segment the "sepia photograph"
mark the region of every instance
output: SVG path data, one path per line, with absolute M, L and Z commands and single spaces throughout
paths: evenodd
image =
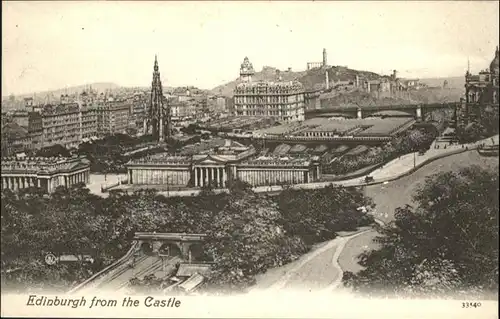
M 1 317 L 210 318 L 498 318 L 499 208 L 499 1 L 2 1 L 1 196 Z

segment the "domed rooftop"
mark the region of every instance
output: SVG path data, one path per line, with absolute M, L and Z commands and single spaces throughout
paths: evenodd
M 497 46 L 494 59 L 492 61 L 490 65 L 490 72 L 497 75 L 499 74 L 499 47 Z

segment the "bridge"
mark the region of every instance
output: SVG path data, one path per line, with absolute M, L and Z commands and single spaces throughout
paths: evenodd
M 420 119 L 428 112 L 438 109 L 451 109 L 455 110 L 459 105 L 458 101 L 450 103 L 417 104 L 403 105 L 372 106 L 335 106 L 313 110 L 306 110 L 305 113 L 306 118 L 337 116 L 343 116 L 353 118 L 365 118 L 378 112 L 387 111 L 398 111 L 406 113 L 413 116 L 418 119 Z
M 77 293 L 88 292 L 94 290 L 110 290 L 115 291 L 123 289 L 128 286 L 130 279 L 135 278 L 144 277 L 152 274 L 159 275 L 160 277 L 173 275 L 181 279 L 177 284 L 179 285 L 193 278 L 197 279 L 211 268 L 212 263 L 200 260 L 203 254 L 202 247 L 202 242 L 206 239 L 206 234 L 166 233 L 144 232 L 136 232 L 131 247 L 126 254 L 112 264 L 95 274 L 91 277 L 71 290 L 70 293 Z M 180 265 L 178 271 L 174 274 L 176 265 Z
M 138 242 L 139 249 L 138 253 L 144 254 L 173 257 L 179 256 L 191 263 L 193 259 L 199 258 L 201 251 L 201 243 L 205 240 L 206 234 L 167 233 L 159 233 L 137 232 L 135 235 L 134 240 Z

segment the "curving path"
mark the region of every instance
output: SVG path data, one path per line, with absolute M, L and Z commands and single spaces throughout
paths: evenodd
M 339 237 L 326 243 L 319 248 L 305 255 L 290 267 L 285 266 L 277 269 L 284 269 L 284 273 L 274 269 L 259 277 L 255 289 L 266 289 L 266 285 L 262 282 L 273 280 L 265 277 L 277 277 L 274 284 L 269 287 L 273 289 L 290 288 L 329 291 L 340 289 L 343 270 L 358 271 L 360 267 L 357 263 L 357 258 L 366 248 L 367 243 L 376 235 L 375 230 L 369 229 L 353 234 L 348 234 L 344 237 Z M 472 151 L 457 154 L 434 161 L 409 175 L 385 184 L 371 185 L 364 188 L 365 194 L 374 199 L 377 209 L 373 214 L 377 223 L 382 226 L 394 219 L 393 213 L 395 208 L 411 202 L 411 196 L 418 185 L 425 181 L 425 177 L 444 171 L 456 170 L 474 164 L 482 166 L 498 166 L 498 158 L 481 156 L 476 152 Z
M 350 236 L 341 238 L 341 242 L 338 247 L 332 259 L 332 265 L 334 269 L 338 272 L 338 275 L 334 282 L 333 282 L 325 289 L 328 291 L 335 290 L 342 283 L 343 271 L 338 261 L 340 256 L 344 249 L 346 244 L 352 239 L 372 231 L 373 230 L 367 230 L 362 232 L 361 232 Z
M 425 164 L 425 162 L 434 158 L 453 154 L 462 150 L 465 151 L 460 145 L 453 145 L 446 148 L 435 149 L 432 147 L 423 155 L 414 154 L 414 153 L 404 155 L 399 158 L 389 162 L 383 166 L 362 177 L 345 180 L 328 182 L 320 182 L 304 184 L 296 184 L 291 187 L 295 189 L 312 189 L 323 188 L 329 185 L 356 186 L 365 185 L 364 178 L 368 175 L 374 177 L 375 181 L 388 180 L 395 179 L 402 175 L 411 171 L 416 166 Z M 104 184 L 109 185 L 127 177 L 123 174 L 108 174 L 106 182 L 104 182 L 104 175 L 99 175 L 91 174 L 90 183 L 86 186 L 95 194 L 104 197 L 109 196 L 109 193 L 101 193 L 101 186 Z M 159 194 L 169 197 L 171 196 L 184 197 L 197 196 L 201 191 L 198 189 L 167 191 L 160 191 Z M 467 145 L 470 151 L 482 143 L 486 143 L 487 145 L 498 144 L 499 140 L 499 134 L 495 136 L 473 143 Z M 263 193 L 277 192 L 283 189 L 281 186 L 263 186 L 253 188 L 254 192 Z M 227 192 L 227 189 L 216 189 L 215 193 Z M 129 186 L 121 184 L 118 188 L 126 190 Z

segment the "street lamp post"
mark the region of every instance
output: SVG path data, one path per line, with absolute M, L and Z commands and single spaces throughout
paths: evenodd
M 413 157 L 414 161 L 414 169 L 416 166 L 416 152 L 412 153 L 415 155 Z

